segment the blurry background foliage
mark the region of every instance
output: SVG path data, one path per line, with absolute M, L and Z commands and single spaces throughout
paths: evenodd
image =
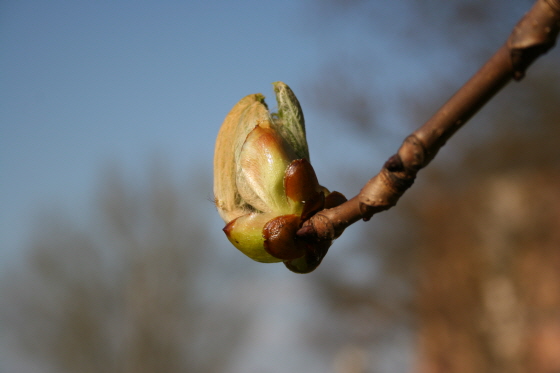
M 291 371 L 326 372 L 521 372 L 554 373 L 560 372 L 560 130 L 560 53 L 555 49 L 536 63 L 522 82 L 508 86 L 446 145 L 395 208 L 348 229 L 334 245 L 317 272 L 300 277 L 277 266 L 252 263 L 233 250 L 223 235 L 209 196 L 210 172 L 188 174 L 189 184 L 171 173 L 161 158 L 148 167 L 145 176 L 122 177 L 128 173 L 115 166 L 106 167 L 95 197 L 95 210 L 84 212 L 85 225 L 74 221 L 64 212 L 43 212 L 31 232 L 25 264 L 2 272 L 1 317 L 4 371 L 53 372 L 270 372 Z M 302 10 L 299 29 L 325 50 L 315 76 L 307 76 L 298 95 L 309 118 L 323 119 L 323 131 L 333 136 L 315 140 L 316 124 L 308 123 L 311 157 L 322 184 L 351 196 L 376 172 L 409 132 L 426 120 L 503 42 L 520 16 L 533 2 L 524 0 L 394 1 L 390 3 L 372 1 L 308 0 Z M 335 141 L 338 135 L 352 138 L 351 148 L 345 149 Z M 396 85 L 389 87 L 378 84 L 381 76 L 395 76 Z M 372 50 L 368 39 L 381 38 L 383 47 Z M 363 39 L 360 48 L 350 48 L 344 40 Z

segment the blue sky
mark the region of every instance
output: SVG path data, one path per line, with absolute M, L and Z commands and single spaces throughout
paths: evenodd
M 154 157 L 160 156 L 175 174 L 194 178 L 189 182 L 201 184 L 194 177 L 203 177 L 209 192 L 201 198 L 211 198 L 211 172 L 214 141 L 221 122 L 234 103 L 247 94 L 263 92 L 273 107 L 272 82 L 280 80 L 289 84 L 300 98 L 306 115 L 311 157 L 320 179 L 336 178 L 328 173 L 333 162 L 343 163 L 347 159 L 362 159 L 365 151 L 371 161 L 352 165 L 373 176 L 406 134 L 377 152 L 370 139 L 359 139 L 334 118 L 327 118 L 311 104 L 311 84 L 331 57 L 348 58 L 348 69 L 354 69 L 352 55 L 357 52 L 371 54 L 371 66 L 357 66 L 373 72 L 386 108 L 399 104 L 402 94 L 409 94 L 423 85 L 430 91 L 444 80 L 450 95 L 475 69 L 464 75 L 456 73 L 457 57 L 449 47 L 440 48 L 429 39 L 417 39 L 415 46 L 399 33 L 411 20 L 399 0 L 390 7 L 378 7 L 381 32 L 371 33 L 371 27 L 350 12 L 334 18 L 316 16 L 317 6 L 310 1 L 128 1 L 7 0 L 0 3 L 0 208 L 0 262 L 9 263 L 29 240 L 28 234 L 38 213 L 44 210 L 59 209 L 80 220 L 87 215 L 102 171 L 107 164 L 115 163 L 131 174 L 142 172 Z M 401 108 L 385 111 L 384 126 L 402 131 Z M 497 47 L 506 39 L 505 35 L 494 35 Z M 356 185 L 354 190 L 345 190 L 346 194 L 356 193 L 361 185 Z M 501 25 L 507 31 L 515 23 Z
M 193 170 L 207 170 L 210 176 L 215 135 L 224 117 L 237 100 L 249 93 L 261 92 L 273 99 L 270 82 L 283 80 L 297 90 L 319 59 L 318 50 L 312 38 L 303 37 L 302 2 L 224 1 L 199 2 L 183 1 L 26 1 L 3 1 L 0 6 L 0 169 L 1 179 L 0 261 L 6 263 L 25 243 L 34 218 L 40 210 L 54 208 L 65 210 L 79 217 L 87 208 L 104 165 L 115 161 L 127 170 L 143 170 L 155 155 L 169 161 L 172 172 L 187 173 Z
M 154 158 L 161 157 L 175 175 L 186 178 L 191 185 L 204 183 L 208 192 L 201 199 L 211 199 L 211 175 L 214 141 L 221 122 L 232 106 L 246 94 L 264 92 L 272 109 L 274 102 L 271 83 L 280 80 L 289 84 L 299 97 L 305 111 L 312 160 L 322 183 L 332 188 L 332 164 L 362 157 L 365 150 L 372 157 L 371 142 L 361 140 L 341 126 L 340 118 L 328 118 L 309 104 L 312 87 L 326 60 L 334 56 L 350 60 L 354 51 L 371 50 L 379 83 L 396 88 L 399 83 L 408 87 L 425 79 L 427 75 L 416 73 L 399 44 L 391 43 L 390 33 L 367 41 L 355 37 L 363 25 L 354 22 L 351 14 L 334 21 L 332 27 L 318 24 L 325 19 L 317 15 L 311 1 L 290 0 L 281 2 L 248 0 L 199 2 L 187 1 L 47 1 L 23 0 L 0 3 L 0 258 L 0 263 L 7 264 L 20 257 L 42 212 L 58 212 L 82 223 L 90 216 L 102 172 L 109 164 L 116 164 L 132 179 L 143 173 Z M 383 163 L 381 159 L 363 164 L 368 175 L 373 175 Z M 390 89 L 385 89 L 388 102 L 394 98 Z M 356 185 L 349 193 L 356 193 L 361 185 Z M 372 153 L 384 157 L 390 153 Z
M 254 0 L 197 2 L 189 1 L 46 1 L 21 0 L 0 3 L 0 203 L 0 261 L 5 263 L 26 244 L 33 219 L 42 210 L 59 209 L 79 219 L 86 215 L 103 166 L 114 161 L 126 170 L 142 171 L 154 156 L 161 156 L 177 174 L 186 174 L 195 170 L 206 170 L 210 179 L 215 136 L 224 117 L 237 100 L 250 93 L 263 92 L 274 103 L 270 82 L 280 80 L 289 84 L 301 99 L 309 89 L 303 89 L 313 79 L 326 56 L 365 47 L 363 41 L 355 38 L 355 28 L 334 32 L 322 38 L 305 35 L 318 26 L 309 3 L 293 0 L 279 2 Z M 315 144 L 340 143 L 346 137 L 316 119 L 321 113 L 307 108 L 303 99 L 313 159 L 328 158 L 324 163 L 315 163 L 318 171 L 328 172 L 329 156 L 338 160 L 340 154 L 327 152 L 313 157 Z M 367 47 L 384 51 L 379 55 L 391 58 L 385 37 L 367 42 Z M 351 155 L 357 147 L 342 143 L 347 155 Z

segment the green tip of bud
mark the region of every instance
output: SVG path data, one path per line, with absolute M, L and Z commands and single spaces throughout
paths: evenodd
M 274 217 L 266 214 L 251 213 L 239 217 L 233 220 L 226 225 L 223 230 L 230 242 L 239 250 L 252 259 L 259 262 L 268 263 L 280 262 L 280 259 L 274 257 L 264 250 L 264 243 L 263 228 L 267 222 Z

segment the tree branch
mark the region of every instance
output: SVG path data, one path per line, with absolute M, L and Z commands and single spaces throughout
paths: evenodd
M 422 126 L 407 137 L 397 152 L 387 160 L 379 173 L 367 182 L 358 195 L 337 207 L 321 211 L 305 222 L 297 234 L 301 238 L 309 241 L 324 242 L 340 236 L 346 227 L 361 219 L 367 222 L 374 214 L 392 208 L 408 188 L 412 185 L 419 170 L 427 166 L 447 140 L 502 88 L 512 79 L 520 81 L 533 61 L 554 46 L 560 29 L 560 0 L 537 0 L 533 7 L 517 24 L 506 42 L 472 78 L 468 81 Z

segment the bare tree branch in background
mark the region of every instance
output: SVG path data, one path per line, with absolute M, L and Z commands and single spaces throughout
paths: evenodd
M 418 171 L 427 165 L 450 137 L 508 82 L 512 79 L 521 79 L 529 65 L 538 57 L 554 46 L 560 26 L 560 3 L 556 0 L 538 0 L 533 7 L 517 25 L 507 41 L 483 67 L 425 124 L 406 138 L 398 152 L 387 161 L 378 175 L 371 179 L 364 187 L 359 194 L 338 207 L 321 211 L 305 222 L 297 235 L 307 240 L 319 242 L 327 242 L 341 235 L 346 227 L 361 219 L 368 221 L 373 214 L 386 210 L 394 206 L 405 191 L 412 185 Z

